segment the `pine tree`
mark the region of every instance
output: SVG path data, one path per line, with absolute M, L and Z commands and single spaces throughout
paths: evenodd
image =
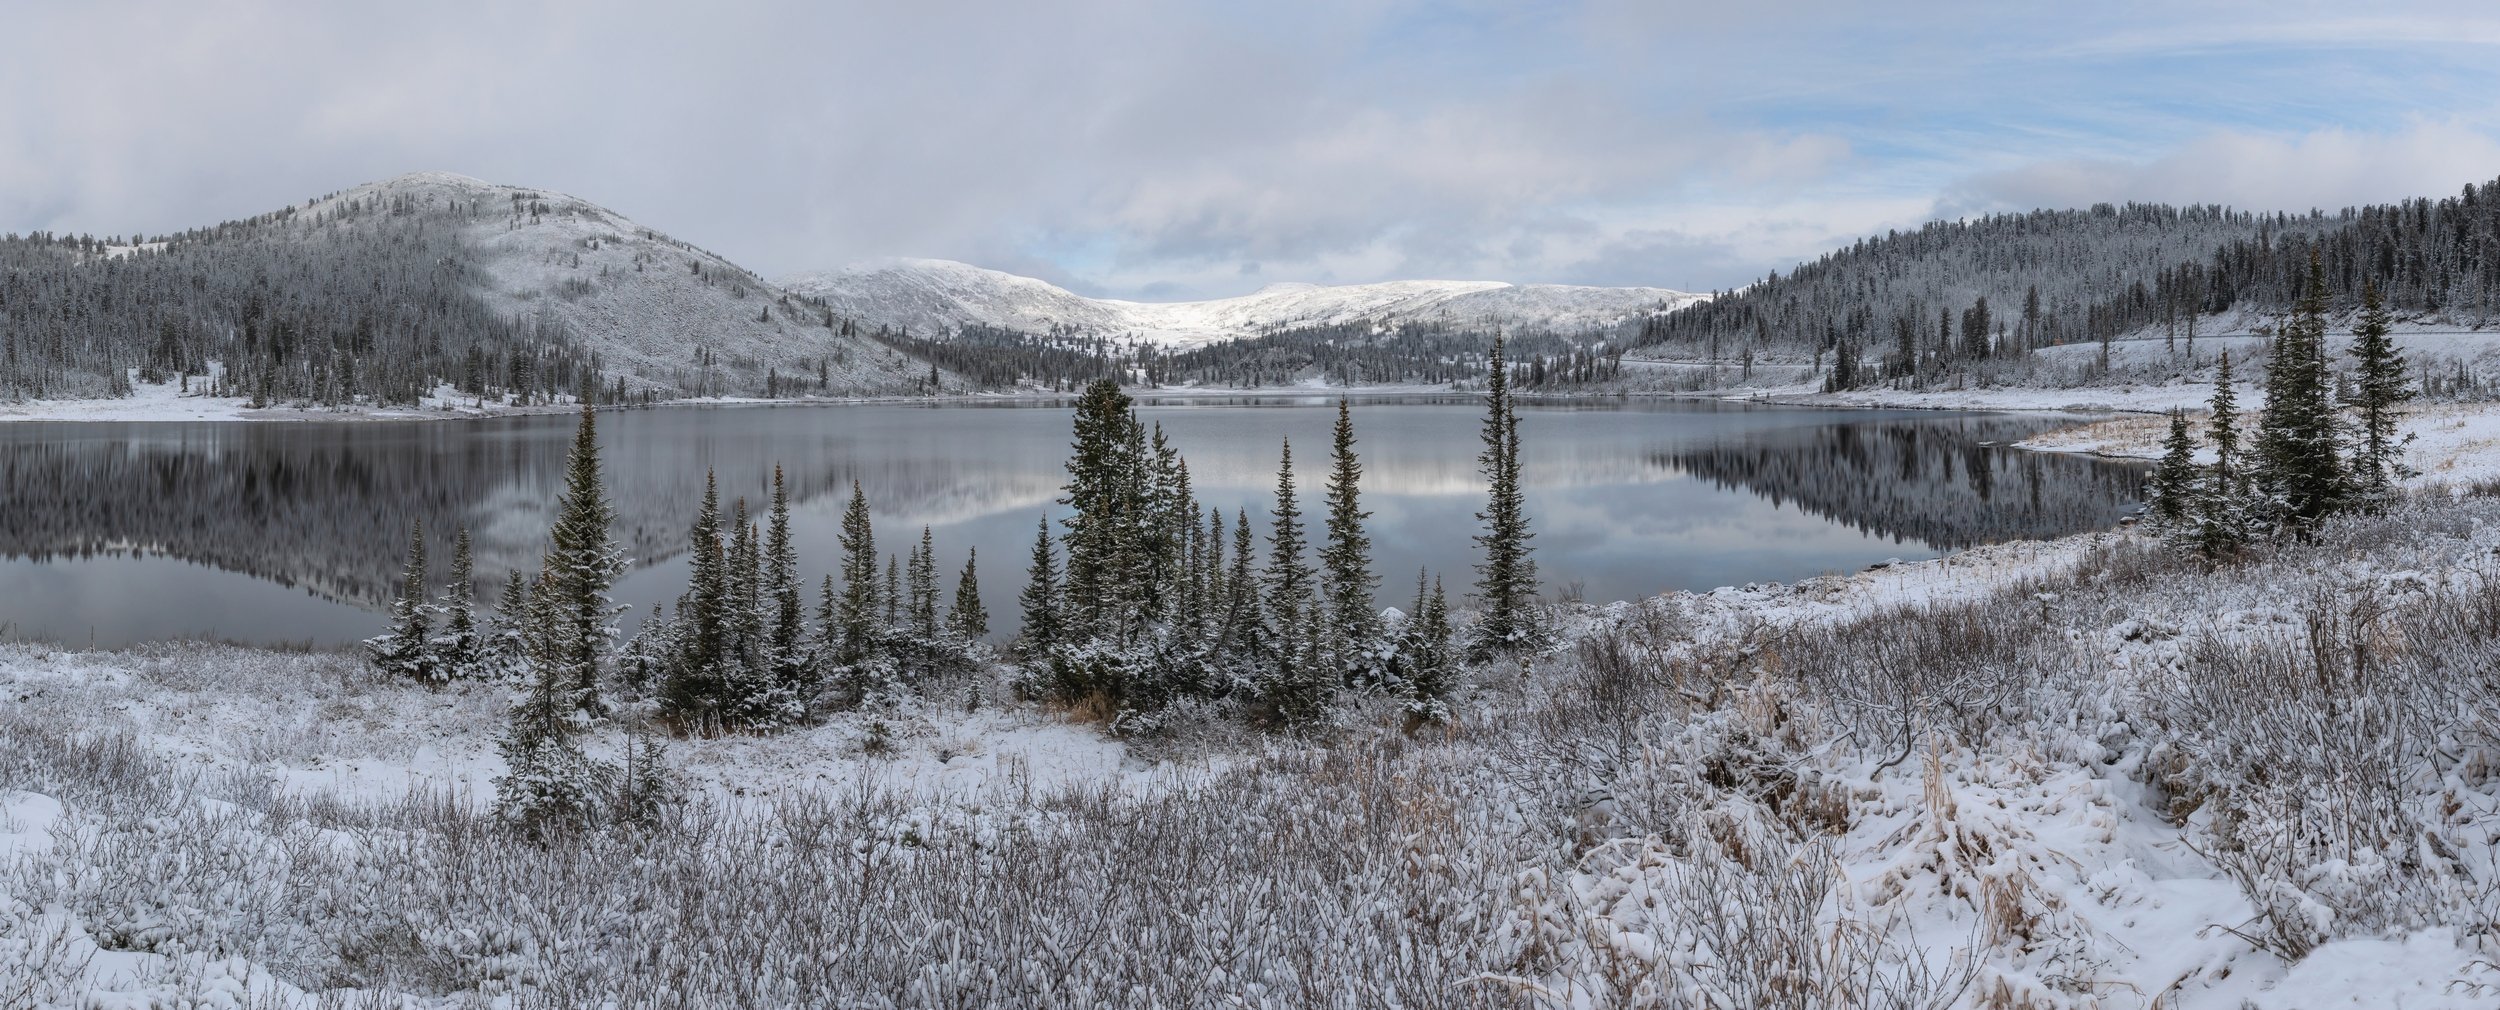
M 2193 460 L 2194 444 L 2183 410 L 2173 409 L 2170 414 L 2169 432 L 2164 444 L 2164 453 L 2154 470 L 2148 485 L 2147 515 L 2156 527 L 2166 531 L 2180 529 L 2190 521 L 2199 490 L 2197 470 Z
M 917 548 L 912 551 L 907 572 L 909 618 L 912 630 L 924 642 L 935 642 L 939 632 L 938 595 L 934 564 L 933 532 L 925 524 Z
M 1492 350 L 1487 383 L 1487 414 L 1483 429 L 1480 465 L 1490 485 L 1486 509 L 1476 515 L 1486 531 L 1474 539 L 1486 554 L 1478 569 L 1477 593 L 1481 608 L 1469 645 L 1470 656 L 1480 659 L 1531 643 L 1540 637 L 1533 610 L 1536 576 L 1521 483 L 1517 420 L 1503 361 L 1504 338 L 1497 334 Z
M 528 682 L 533 679 L 534 658 L 531 645 L 533 607 L 527 582 L 522 572 L 516 568 L 509 573 L 497 606 L 487 651 L 494 676 Z
M 2208 439 L 2216 448 L 2217 459 L 2194 506 L 2195 546 L 2207 559 L 2218 559 L 2235 553 L 2247 540 L 2259 519 L 2248 482 L 2239 478 L 2234 463 L 2240 441 L 2236 397 L 2229 353 L 2225 351 L 2220 357 L 2216 376 L 2216 388 L 2210 403 Z
M 839 540 L 842 551 L 841 569 L 844 582 L 839 611 L 843 660 L 855 664 L 865 658 L 872 648 L 879 604 L 877 586 L 877 559 L 870 508 L 859 483 L 855 479 L 851 499 L 843 520 Z
M 727 566 L 733 674 L 750 672 L 761 666 L 764 622 L 760 581 L 761 558 L 760 539 L 745 498 L 741 497 L 734 502 L 730 522 L 732 534 L 727 556 Z
M 2353 465 L 2355 490 L 2367 499 L 2378 500 L 2388 496 L 2397 480 L 2414 475 L 2401 461 L 2406 439 L 2398 438 L 2396 407 L 2413 397 L 2406 374 L 2406 362 L 2391 338 L 2392 318 L 2374 281 L 2364 281 L 2363 310 L 2355 329 L 2354 353 L 2358 373 L 2350 405 L 2359 412 Z
M 1022 622 L 1020 651 L 1029 659 L 1044 656 L 1060 641 L 1061 630 L 1059 618 L 1059 574 L 1052 546 L 1049 519 L 1043 516 L 1031 555 L 1026 584 L 1019 596 Z
M 1325 488 L 1328 507 L 1327 544 L 1320 553 L 1329 621 L 1337 648 L 1357 654 L 1380 637 L 1379 615 L 1372 595 L 1377 582 L 1371 569 L 1370 542 L 1362 523 L 1371 514 L 1360 508 L 1361 463 L 1354 450 L 1355 440 L 1348 401 L 1341 396 L 1332 439 L 1332 469 Z
M 474 679 L 486 675 L 485 653 L 486 645 L 476 621 L 474 601 L 475 587 L 471 536 L 466 526 L 457 529 L 449 583 L 445 589 L 442 611 L 445 615 L 445 628 L 433 641 L 431 649 L 438 676 L 447 680 Z
M 948 615 L 948 631 L 954 638 L 966 643 L 977 642 L 988 634 L 988 617 L 980 596 L 977 577 L 977 549 L 970 549 L 959 577 L 952 606 Z
M 1279 721 L 1289 729 L 1313 724 L 1324 713 L 1335 679 L 1324 668 L 1317 644 L 1327 615 L 1320 608 L 1314 592 L 1315 573 L 1305 556 L 1306 542 L 1294 480 L 1290 440 L 1284 441 L 1271 525 L 1269 561 L 1262 578 L 1267 613 L 1284 641 L 1262 691 Z
M 568 465 L 566 487 L 554 529 L 554 549 L 550 557 L 562 614 L 562 663 L 577 706 L 594 714 L 601 708 L 597 693 L 600 672 L 617 634 L 613 619 L 622 612 L 609 593 L 628 563 L 608 532 L 615 515 L 603 489 L 593 408 L 584 405 Z
M 1433 579 L 1427 595 L 1424 572 L 1419 570 L 1414 609 L 1400 635 L 1400 653 L 1405 672 L 1409 714 L 1426 721 L 1442 721 L 1448 717 L 1447 698 L 1450 691 L 1450 628 L 1446 599 L 1439 579 Z
M 2332 387 L 2324 354 L 2326 298 L 2324 269 L 2318 254 L 2312 250 L 2308 280 L 2291 316 L 2278 330 L 2267 369 L 2266 402 L 2260 417 L 2255 447 L 2257 466 L 2255 477 L 2287 525 L 2304 529 L 2348 504 L 2351 485 L 2340 454 L 2339 418 L 2331 402 Z
M 412 521 L 409 549 L 403 570 L 401 587 L 393 602 L 391 632 L 363 642 L 377 668 L 390 675 L 431 682 L 438 681 L 440 676 L 431 648 L 431 606 L 428 601 L 425 549 L 422 520 Z
M 772 616 L 770 636 L 770 661 L 783 684 L 796 689 L 809 664 L 803 648 L 806 635 L 803 592 L 799 577 L 797 552 L 791 529 L 790 503 L 782 467 L 776 463 L 767 531 L 764 544 L 765 584 Z
M 663 711 L 681 725 L 700 726 L 710 723 L 726 689 L 726 662 L 733 633 L 728 569 L 729 557 L 723 541 L 716 475 L 707 472 L 705 491 L 690 536 L 690 582 L 685 609 L 689 626 L 682 642 L 685 653 L 673 663 L 662 694 Z
M 1271 511 L 1270 556 L 1262 581 L 1267 609 L 1279 628 L 1297 628 L 1302 621 L 1321 619 L 1312 606 L 1314 572 L 1305 557 L 1306 542 L 1295 485 L 1289 438 L 1283 442 L 1275 503 Z
M 1142 463 L 1139 456 L 1143 441 L 1130 397 L 1111 379 L 1092 382 L 1076 402 L 1072 454 L 1066 465 L 1069 477 L 1061 503 L 1072 507 L 1072 514 L 1064 520 L 1066 552 L 1061 618 L 1069 633 L 1089 638 L 1108 635 L 1132 616 L 1121 612 L 1124 595 L 1133 590 L 1129 577 L 1141 562 L 1137 533 Z
M 1260 584 L 1253 570 L 1255 559 L 1254 535 L 1245 508 L 1237 511 L 1232 533 L 1232 558 L 1225 580 L 1227 592 L 1223 633 L 1220 637 L 1221 652 L 1235 663 L 1254 667 L 1265 658 L 1269 642 L 1268 628 L 1259 599 Z

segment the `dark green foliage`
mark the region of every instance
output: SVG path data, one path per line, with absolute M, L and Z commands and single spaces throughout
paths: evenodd
M 453 558 L 441 608 L 445 618 L 444 629 L 432 640 L 431 647 L 437 676 L 445 680 L 476 679 L 487 675 L 486 653 L 488 644 L 477 622 L 474 603 L 475 585 L 471 535 L 464 525 L 456 533 Z
M 1537 578 L 1524 502 L 1516 411 L 1506 380 L 1503 340 L 1495 339 L 1487 381 L 1487 407 L 1479 465 L 1489 484 L 1487 506 L 1476 516 L 1485 528 L 1475 539 L 1485 555 L 1478 567 L 1477 597 L 1480 609 L 1468 643 L 1470 658 L 1486 659 L 1503 652 L 1532 645 L 1543 637 L 1535 607 Z
M 2153 524 L 2164 530 L 2178 529 L 2189 522 L 2200 493 L 2197 468 L 2193 458 L 2195 447 L 2184 412 L 2174 409 L 2170 414 L 2170 428 L 2164 443 L 2164 452 L 2155 468 L 2147 488 L 2147 515 Z
M 1046 516 L 1041 520 L 1028 569 L 1026 584 L 1020 595 L 1022 626 L 1019 649 L 1029 660 L 1045 656 L 1060 639 L 1061 630 L 1059 616 L 1060 579 L 1049 529 L 1049 521 Z
M 2290 318 L 2277 329 L 2266 371 L 2266 401 L 2256 433 L 2254 479 L 2286 525 L 2303 530 L 2350 503 L 2353 488 L 2340 454 L 2342 423 L 2334 407 L 2324 348 L 2327 302 L 2322 262 L 2312 253 L 2309 280 Z
M 856 662 L 871 648 L 878 614 L 877 558 L 870 507 L 858 482 L 854 480 L 852 496 L 843 518 L 839 540 L 842 553 L 841 568 L 843 587 L 838 610 L 842 662 Z
M 603 486 L 596 437 L 596 416 L 591 406 L 583 406 L 567 471 L 566 486 L 553 531 L 554 548 L 548 559 L 563 623 L 556 653 L 573 690 L 575 703 L 587 712 L 599 710 L 598 685 L 603 664 L 611 651 L 617 631 L 612 621 L 622 611 L 610 596 L 611 587 L 628 563 L 609 535 L 614 513 Z
M 390 675 L 425 681 L 441 680 L 431 641 L 431 611 L 426 583 L 426 560 L 422 520 L 411 524 L 410 543 L 400 589 L 393 602 L 391 632 L 363 642 L 376 667 Z
M 1370 540 L 1362 524 L 1370 515 L 1360 505 L 1361 463 L 1354 450 L 1355 438 L 1347 399 L 1340 398 L 1332 439 L 1331 470 L 1326 486 L 1327 516 L 1327 540 L 1320 552 L 1324 590 L 1334 646 L 1348 659 L 1380 638 L 1379 613 L 1372 594 L 1377 582 L 1371 570 Z
M 977 550 L 970 550 L 959 577 L 952 606 L 949 611 L 947 629 L 952 636 L 964 643 L 978 642 L 988 634 L 988 617 L 980 596 L 977 574 Z
M 2362 311 L 2355 327 L 2353 352 L 2357 366 L 2353 393 L 2347 404 L 2357 411 L 2352 479 L 2357 494 L 2370 501 L 2384 500 L 2391 492 L 2395 481 L 2414 475 L 2402 462 L 2405 439 L 2397 438 L 2397 408 L 2413 396 L 2404 358 L 2391 339 L 2392 319 L 2376 283 L 2364 281 Z

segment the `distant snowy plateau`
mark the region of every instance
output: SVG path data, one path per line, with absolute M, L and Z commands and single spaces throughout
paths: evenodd
M 838 315 L 925 335 L 940 335 L 966 325 L 983 325 L 1039 333 L 1063 328 L 1094 335 L 1134 338 L 1168 346 L 1193 346 L 1285 328 L 1370 322 L 1382 326 L 1438 321 L 1475 325 L 1528 326 L 1568 332 L 1604 328 L 1644 314 L 1667 311 L 1701 301 L 1705 296 L 1655 287 L 1601 287 L 1473 281 L 1420 280 L 1344 285 L 1278 283 L 1244 296 L 1203 301 L 1154 303 L 1085 297 L 1043 281 L 947 260 L 885 259 L 834 270 L 784 278 L 778 283 L 797 294 L 822 299 Z

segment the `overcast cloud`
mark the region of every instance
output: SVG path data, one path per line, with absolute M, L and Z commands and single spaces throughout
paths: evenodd
M 238 217 L 409 170 L 438 169 L 576 194 L 773 275 L 892 255 L 946 257 L 1041 276 L 1088 293 L 1152 297 L 1228 295 L 1282 280 L 1345 282 L 1422 276 L 1707 288 L 1734 285 L 1861 235 L 1941 216 L 2133 199 L 2295 210 L 2448 192 L 2500 175 L 2500 15 L 2487 3 L 1996 4 L 1458 3 L 824 3 L 61 4 L 0 1 L 0 231 L 157 232 Z

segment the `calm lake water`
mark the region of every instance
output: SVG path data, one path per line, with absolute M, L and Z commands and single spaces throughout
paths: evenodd
M 538 416 L 430 423 L 0 424 L 0 637 L 107 646 L 178 637 L 335 644 L 378 633 L 412 519 L 427 523 L 439 580 L 455 526 L 472 530 L 483 598 L 515 567 L 533 571 L 545 545 L 574 418 Z M 1993 542 L 2109 527 L 2139 499 L 2138 466 L 2003 448 L 2057 422 L 2022 416 L 1780 408 L 1692 400 L 1525 404 L 1520 425 L 1537 559 L 1547 593 L 1608 600 L 1758 581 L 1785 581 Z M 673 407 L 601 415 L 601 436 L 622 536 L 636 561 L 618 593 L 640 615 L 684 590 L 686 537 L 707 468 L 718 469 L 724 497 L 764 502 L 775 462 L 787 468 L 809 585 L 835 562 L 837 522 L 854 478 L 871 497 L 881 549 L 901 550 L 932 526 L 948 591 L 968 549 L 978 548 L 984 595 L 998 631 L 1009 632 L 1037 516 L 1056 514 L 1071 413 L 1063 404 Z M 1444 573 L 1455 595 L 1472 580 L 1479 403 L 1469 398 L 1358 401 L 1354 410 L 1384 604 L 1405 605 L 1420 566 Z M 1271 504 L 1280 438 L 1293 439 L 1305 510 L 1317 523 L 1333 399 L 1265 397 L 1144 403 L 1187 458 L 1201 500 L 1263 519 Z

